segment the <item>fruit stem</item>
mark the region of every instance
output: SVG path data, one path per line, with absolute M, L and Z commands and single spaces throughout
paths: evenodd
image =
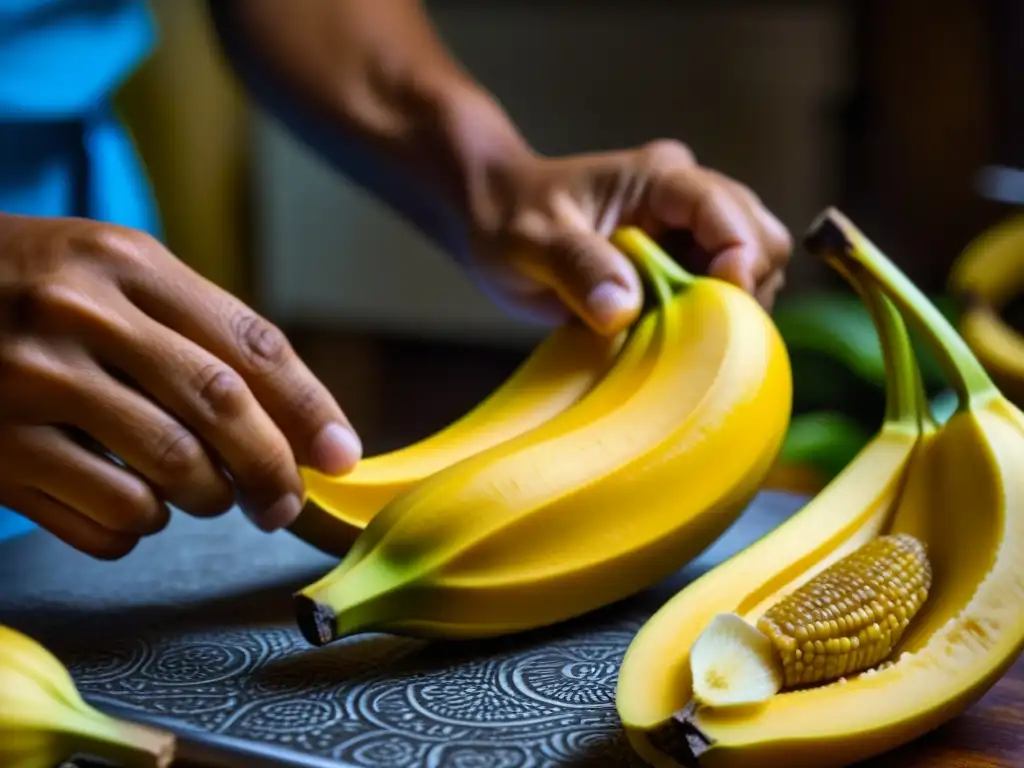
M 123 768 L 169 768 L 175 756 L 176 740 L 174 735 L 155 728 L 110 717 L 86 704 L 86 712 L 75 711 L 73 716 L 66 716 L 60 726 L 62 740 L 69 757 L 91 758 L 111 762 Z
M 861 272 L 857 275 L 847 263 L 833 257 L 826 257 L 826 261 L 852 286 L 866 306 L 880 338 L 886 375 L 886 401 L 884 418 L 886 422 L 920 425 L 923 410 L 927 408 L 922 378 L 906 323 L 893 303 L 869 276 Z
M 920 289 L 883 253 L 841 213 L 830 207 L 816 219 L 805 237 L 805 246 L 809 252 L 824 258 L 836 258 L 861 268 L 874 278 L 880 287 L 930 342 L 947 377 L 960 396 L 960 410 L 978 408 L 1000 395 L 999 391 L 973 353 L 953 326 Z
M 686 270 L 662 249 L 657 243 L 638 227 L 623 227 L 614 231 L 610 239 L 611 243 L 632 259 L 640 267 L 646 272 L 660 294 L 661 290 L 657 286 L 655 276 L 660 275 L 669 288 L 679 289 L 690 285 L 696 280 L 695 276 Z

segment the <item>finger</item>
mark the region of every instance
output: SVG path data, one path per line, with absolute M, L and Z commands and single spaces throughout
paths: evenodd
M 756 291 L 754 295 L 757 300 L 767 311 L 771 311 L 778 293 L 780 292 L 785 285 L 785 275 L 781 270 L 777 270 L 769 275 L 763 283 Z
M 79 362 L 75 386 L 68 394 L 54 421 L 82 430 L 148 481 L 160 496 L 175 506 L 195 516 L 208 517 L 223 513 L 234 504 L 234 493 L 229 480 L 218 467 L 198 438 L 178 421 L 140 393 L 113 378 L 104 370 Z
M 41 491 L 20 487 L 0 491 L 0 502 L 32 521 L 70 546 L 100 560 L 114 560 L 122 558 L 133 550 L 138 543 L 139 536 L 112 531 Z
M 667 227 L 691 230 L 696 244 L 710 255 L 708 274 L 729 281 L 752 293 L 769 270 L 768 260 L 764 257 L 757 228 L 743 203 L 712 174 L 699 167 L 663 176 L 650 188 L 649 207 L 652 215 Z
M 274 530 L 291 524 L 301 511 L 304 488 L 289 441 L 257 400 L 248 385 L 237 372 L 204 349 L 145 315 L 137 308 L 127 304 L 119 310 L 125 322 L 109 325 L 96 335 L 94 345 L 103 363 L 126 373 L 140 389 L 171 413 L 203 441 L 228 471 L 237 485 L 245 511 L 263 530 Z
M 789 259 L 792 251 L 792 236 L 788 229 L 762 202 L 758 195 L 747 186 L 717 173 L 719 178 L 728 183 L 734 192 L 744 203 L 749 213 L 757 224 L 763 248 L 773 268 L 783 267 Z
M 626 327 L 637 318 L 642 302 L 642 289 L 638 275 L 630 260 L 599 234 L 583 229 L 567 229 L 557 235 L 547 244 L 546 253 L 531 255 L 531 263 L 523 265 L 538 281 L 548 286 L 570 310 L 598 333 L 612 335 Z
M 53 426 L 9 428 L 0 432 L 0 440 L 11 448 L 10 465 L 16 469 L 19 481 L 25 485 L 45 493 L 57 501 L 91 519 L 109 531 L 138 536 L 151 535 L 164 529 L 169 521 L 169 510 L 140 477 L 77 444 L 66 434 Z
M 241 375 L 257 399 L 286 437 L 298 462 L 330 475 L 344 474 L 354 466 L 362 454 L 361 441 L 330 393 L 299 358 L 282 332 L 234 297 L 192 272 L 180 262 L 170 258 L 170 266 L 158 276 L 147 270 L 136 278 L 137 284 L 131 298 L 146 314 L 207 350 Z
M 78 343 L 43 342 L 23 336 L 14 343 L 0 345 L 0 413 L 8 403 L 18 403 L 18 412 L 10 412 L 9 422 L 52 424 L 78 429 L 147 480 L 163 499 L 195 515 L 210 516 L 227 510 L 234 502 L 234 491 L 228 479 L 216 465 L 198 439 L 176 420 L 135 390 L 118 381 L 89 358 Z M 110 322 L 91 325 L 89 336 L 95 339 Z

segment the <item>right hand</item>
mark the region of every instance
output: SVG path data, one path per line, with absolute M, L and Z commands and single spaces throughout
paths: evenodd
M 297 465 L 307 465 L 329 474 L 344 474 L 360 459 L 361 445 L 344 414 L 329 393 L 299 359 L 281 331 L 252 310 L 193 271 L 147 234 L 85 219 L 0 216 L 0 505 L 14 509 L 77 549 L 106 560 L 124 556 L 144 536 L 160 531 L 168 523 L 168 503 L 198 517 L 214 516 L 228 510 L 236 501 L 267 532 L 290 524 L 300 512 L 305 493 Z

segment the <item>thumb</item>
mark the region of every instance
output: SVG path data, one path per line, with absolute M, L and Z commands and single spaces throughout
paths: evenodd
M 571 231 L 556 237 L 549 247 L 545 258 L 543 279 L 572 311 L 598 333 L 612 335 L 622 330 L 637 318 L 642 304 L 643 292 L 638 274 L 630 259 L 617 250 L 607 239 L 591 231 Z

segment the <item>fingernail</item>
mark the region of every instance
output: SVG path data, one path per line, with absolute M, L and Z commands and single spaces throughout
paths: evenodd
M 301 512 L 302 504 L 298 496 L 292 493 L 287 493 L 263 511 L 258 512 L 254 511 L 247 514 L 260 529 L 266 532 L 272 532 L 288 526 L 295 521 Z
M 331 423 L 322 429 L 313 442 L 311 449 L 311 466 L 323 474 L 332 475 L 344 474 L 355 466 L 362 454 L 362 445 L 357 435 L 349 428 L 339 423 Z
M 613 281 L 605 281 L 593 289 L 587 297 L 587 306 L 598 323 L 603 327 L 609 327 L 615 325 L 622 315 L 631 311 L 635 302 L 630 294 L 624 287 Z

